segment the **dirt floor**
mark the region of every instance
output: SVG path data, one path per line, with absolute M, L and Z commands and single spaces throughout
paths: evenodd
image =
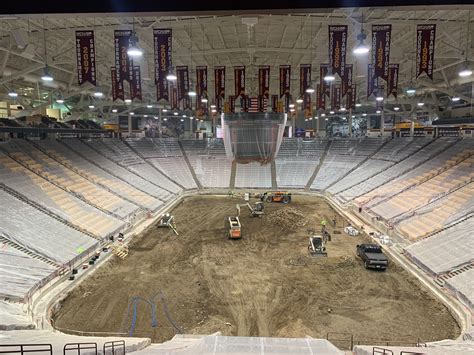
M 426 342 L 459 336 L 460 329 L 446 307 L 421 288 L 416 280 L 400 267 L 392 262 L 386 272 L 366 270 L 355 254 L 355 245 L 368 240 L 366 236 L 351 237 L 341 232 L 347 222 L 337 215 L 336 228 L 331 225 L 335 211 L 321 198 L 294 195 L 292 204 L 265 203 L 265 216 L 251 219 L 248 209 L 242 208 L 241 216 L 243 240 L 229 240 L 224 237 L 224 217 L 236 214 L 236 203 L 243 203 L 241 199 L 226 197 L 199 197 L 187 198 L 172 212 L 176 219 L 179 237 L 170 230 L 152 227 L 134 240 L 128 257 L 124 260 L 114 257 L 70 293 L 55 316 L 55 324 L 61 328 L 86 331 L 115 332 L 151 337 L 154 342 L 161 342 L 172 338 L 176 332 L 207 334 L 219 331 L 226 335 L 290 337 L 303 337 L 307 335 L 318 338 L 325 338 L 328 332 L 352 333 L 355 340 L 374 343 L 376 339 L 400 340 L 406 343 L 420 339 Z M 308 229 L 320 229 L 321 218 L 327 219 L 332 238 L 328 245 L 328 258 L 315 258 L 308 255 Z M 347 339 L 347 335 L 334 335 L 330 337 Z M 154 323 L 152 308 L 156 310 L 156 318 Z M 347 343 L 336 344 L 347 348 Z

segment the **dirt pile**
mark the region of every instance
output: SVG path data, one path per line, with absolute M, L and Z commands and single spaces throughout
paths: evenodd
M 292 207 L 288 207 L 276 210 L 267 215 L 267 218 L 269 222 L 286 230 L 294 230 L 298 228 L 306 226 L 309 224 L 309 220 L 302 211 L 296 208 Z

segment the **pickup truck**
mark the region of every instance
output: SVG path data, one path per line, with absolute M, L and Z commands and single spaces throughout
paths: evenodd
M 388 267 L 388 258 L 383 254 L 382 249 L 379 245 L 375 244 L 362 244 L 357 246 L 357 256 L 363 260 L 365 268 L 368 269 L 370 268 L 384 270 Z

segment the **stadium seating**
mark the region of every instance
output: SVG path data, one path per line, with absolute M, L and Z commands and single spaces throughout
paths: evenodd
M 235 187 L 260 188 L 272 188 L 271 169 L 270 164 L 262 165 L 256 162 L 252 162 L 247 164 L 237 164 L 236 170 L 235 183 Z
M 0 182 L 9 188 L 18 192 L 27 199 L 49 211 L 56 216 L 62 218 L 77 227 L 95 235 L 98 238 L 107 236 L 114 233 L 123 227 L 125 223 L 115 218 L 104 213 L 79 199 L 73 195 L 58 187 L 21 165 L 11 158 L 0 152 Z
M 445 281 L 448 288 L 452 289 L 458 296 L 470 309 L 474 309 L 474 268 L 470 268 L 470 269 L 460 273 L 458 273 Z
M 197 186 L 182 154 L 181 150 L 177 141 L 173 139 L 158 139 L 145 138 L 141 139 L 127 139 L 127 143 L 141 155 L 144 158 L 155 167 L 162 172 L 176 183 L 186 189 L 196 189 Z
M 79 151 L 81 142 L 71 139 L 65 139 L 63 144 L 57 141 L 49 140 L 43 140 L 36 142 L 50 155 L 63 164 L 94 182 L 138 206 L 152 210 L 156 209 L 163 204 L 161 201 L 135 188 L 131 185 L 107 172 L 98 166 L 92 163 L 76 153 L 67 146 L 76 147 Z
M 208 188 L 216 187 L 219 188 L 229 188 L 232 165 L 232 160 L 226 157 L 223 143 L 221 139 L 209 139 L 207 140 L 182 140 L 181 143 L 188 159 L 198 179 L 203 187 Z
M 326 156 L 311 186 L 312 190 L 324 190 L 344 177 L 348 173 L 375 153 L 386 141 L 379 138 L 367 138 L 365 139 L 350 139 L 344 140 L 336 139 L 332 141 Z

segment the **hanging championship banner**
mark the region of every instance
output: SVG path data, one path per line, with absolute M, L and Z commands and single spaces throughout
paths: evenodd
M 235 113 L 235 96 L 231 95 L 228 97 L 229 103 L 229 109 L 230 113 Z
M 331 104 L 331 108 L 334 110 L 339 110 L 341 107 L 341 89 L 339 85 L 335 85 L 333 86 L 332 87 Z
M 347 25 L 329 25 L 329 66 L 332 71 L 332 74 L 339 74 L 340 78 L 343 79 L 346 66 L 347 35 L 348 28 Z
M 422 73 L 426 73 L 429 78 L 433 81 L 434 56 L 436 29 L 436 24 L 429 25 L 417 25 L 417 51 L 416 74 L 417 79 Z
M 199 99 L 208 96 L 207 75 L 207 66 L 197 66 L 196 69 L 196 78 L 197 88 L 196 86 L 198 100 Z
M 280 68 L 280 98 L 284 96 L 284 95 L 288 97 L 290 95 L 291 83 L 291 66 L 289 65 L 281 65 Z
M 312 117 L 312 107 L 311 98 L 311 94 L 307 93 L 304 93 L 303 96 L 303 108 L 304 116 L 305 118 Z
M 306 91 L 306 90 L 311 84 L 311 64 L 301 64 L 300 67 L 300 95 L 304 95 Z
M 259 68 L 259 96 L 263 96 L 268 99 L 269 97 L 269 88 L 270 82 L 269 84 L 270 76 L 270 66 L 263 66 Z
M 178 95 L 176 86 L 174 85 L 172 85 L 171 88 L 171 99 L 170 97 L 171 103 L 171 108 L 172 110 L 179 109 L 178 99 Z
M 372 63 L 374 67 L 373 77 L 376 79 L 380 77 L 385 80 L 389 79 L 388 78 L 389 61 L 390 53 L 391 29 L 391 25 L 372 25 Z
M 117 77 L 116 68 L 112 66 L 111 70 L 111 74 L 112 86 L 111 84 L 112 89 L 112 93 L 113 101 L 115 101 L 118 99 L 124 100 L 124 92 L 123 83 L 117 81 Z
M 271 102 L 272 112 L 278 112 L 278 95 L 271 95 Z
M 130 85 L 130 97 L 132 100 L 136 98 L 137 99 L 142 100 L 141 78 L 140 71 L 140 66 L 134 66 L 133 68 L 132 77 L 132 81 Z
M 387 98 L 391 95 L 393 95 L 395 99 L 396 97 L 397 99 L 398 83 L 399 64 L 390 64 L 389 67 L 389 74 L 387 82 Z
M 235 93 L 235 97 L 245 97 L 245 66 L 235 66 L 234 69 L 234 77 Z
M 178 100 L 179 102 L 184 99 L 189 91 L 189 84 L 188 67 L 186 66 L 177 66 L 176 68 L 177 84 L 177 94 Z
M 81 85 L 85 82 L 89 82 L 95 86 L 96 84 L 96 71 L 95 52 L 94 31 L 76 31 L 76 50 L 77 62 L 78 84 Z
M 351 109 L 355 110 L 356 108 L 356 97 L 357 95 L 356 90 L 356 86 L 354 83 L 347 92 L 346 99 L 346 109 Z
M 324 80 L 324 78 L 328 73 L 329 68 L 329 64 L 321 64 L 320 67 L 320 85 L 322 90 L 322 94 L 326 95 L 326 96 L 330 97 L 330 83 Z
M 133 71 L 133 60 L 128 56 L 127 51 L 129 46 L 129 42 L 132 31 L 130 30 L 114 30 L 115 52 L 115 67 L 117 71 L 117 81 L 122 82 L 125 80 L 131 83 L 132 79 Z
M 214 68 L 215 82 L 215 94 L 216 102 L 218 98 L 224 98 L 225 96 L 225 66 L 217 66 Z
M 372 64 L 368 64 L 367 84 L 367 98 L 368 98 L 378 89 L 379 85 L 379 81 L 377 77 L 374 77 L 374 68 Z
M 155 84 L 157 87 L 157 101 L 164 99 L 164 100 L 169 101 L 169 86 L 168 81 L 166 78 L 172 64 L 172 29 L 153 29 L 154 47 L 155 80 Z
M 353 66 L 352 64 L 348 64 L 350 65 L 346 65 L 343 78 L 342 77 L 341 86 L 341 95 L 344 96 L 346 95 L 348 91 L 352 86 L 352 82 Z
M 325 110 L 326 101 L 326 97 L 324 93 L 321 89 L 321 85 L 319 83 L 316 87 L 316 97 L 317 103 L 316 101 L 317 109 L 320 110 Z

